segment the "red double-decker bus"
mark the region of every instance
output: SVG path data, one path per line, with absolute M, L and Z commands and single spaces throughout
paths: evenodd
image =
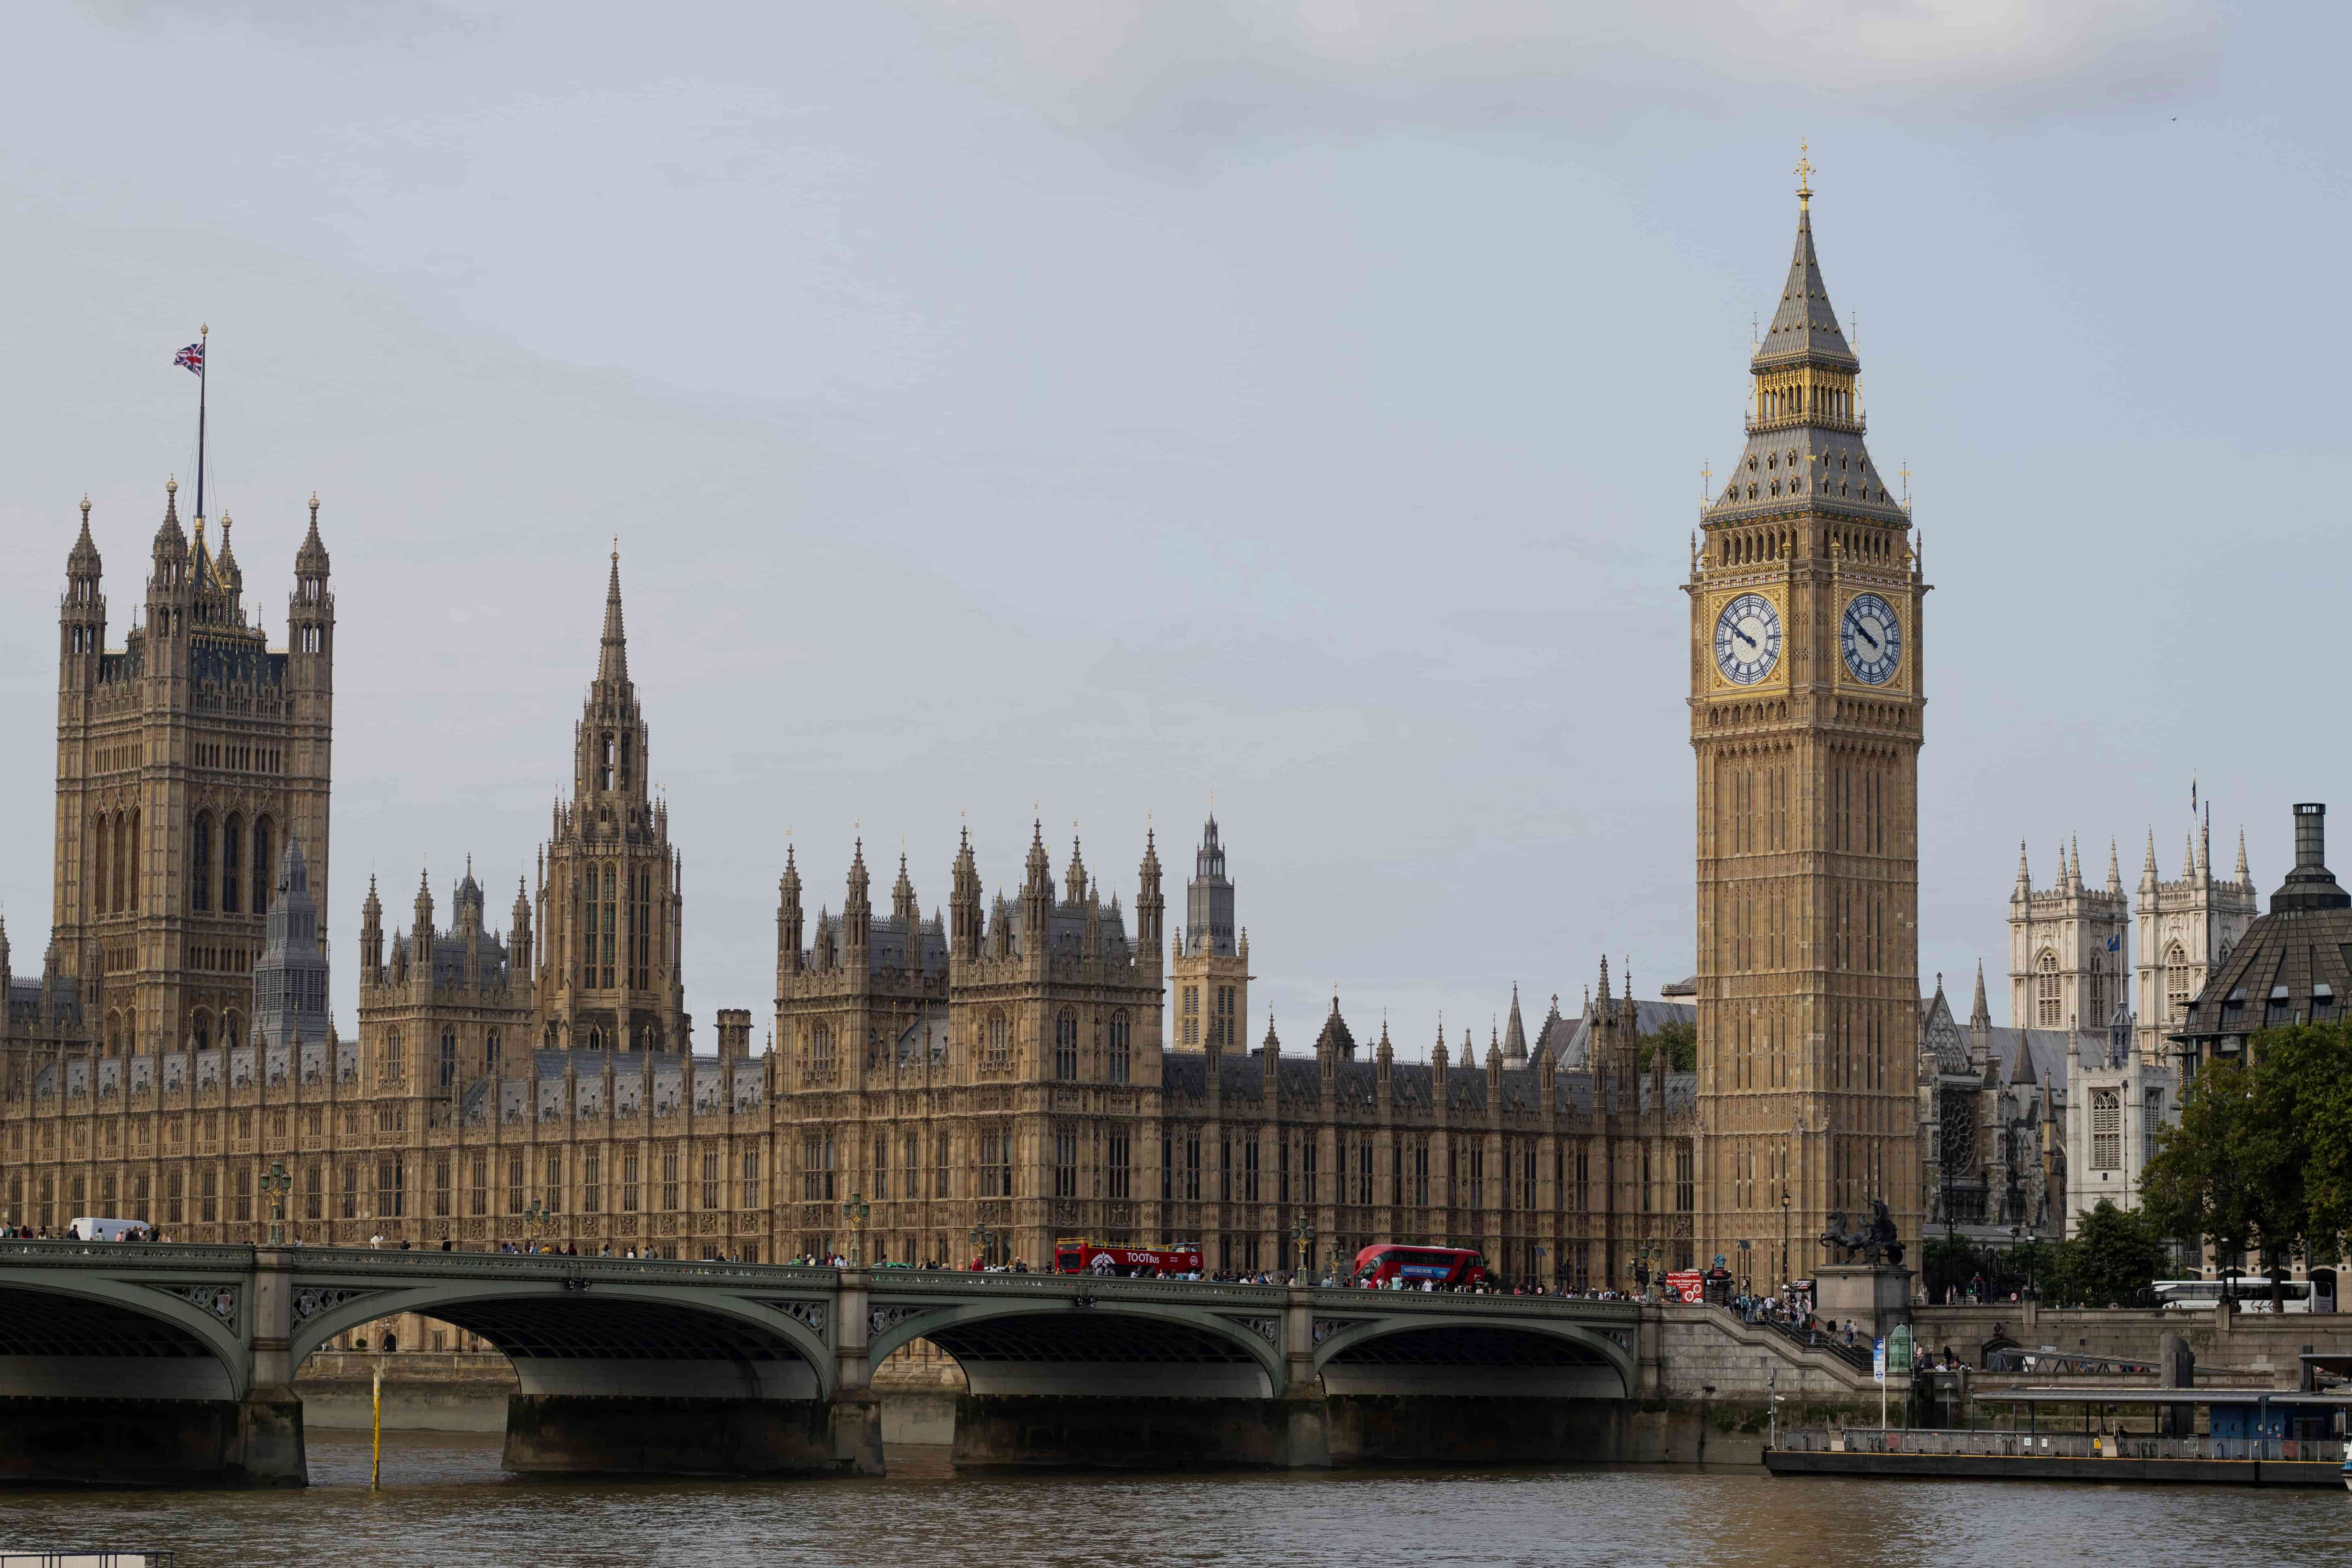
M 1483 1255 L 1469 1249 L 1377 1243 L 1361 1249 L 1356 1257 L 1353 1281 L 1362 1287 L 1387 1288 L 1398 1280 L 1407 1289 L 1460 1289 L 1484 1284 L 1487 1279 Z
M 1146 1278 L 1202 1272 L 1202 1255 L 1197 1242 L 1145 1247 L 1101 1245 L 1083 1237 L 1056 1239 L 1053 1273 Z

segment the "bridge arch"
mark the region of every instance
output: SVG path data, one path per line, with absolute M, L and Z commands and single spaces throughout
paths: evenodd
M 832 1303 L 775 1300 L 647 1281 L 542 1278 L 530 1279 L 453 1279 L 383 1288 L 377 1279 L 355 1280 L 348 1287 L 308 1279 L 297 1286 L 289 1351 L 296 1368 L 328 1340 L 370 1321 L 404 1312 L 424 1314 L 476 1333 L 509 1357 L 524 1394 L 777 1399 L 829 1399 L 838 1376 L 824 1325 Z
M 1311 1362 L 1328 1394 L 1422 1394 L 1458 1395 L 1626 1398 L 1638 1384 L 1633 1352 L 1604 1331 L 1571 1321 L 1526 1318 L 1499 1322 L 1488 1314 L 1416 1314 L 1363 1319 L 1337 1326 L 1317 1343 Z
M 44 1397 L 242 1400 L 251 1389 L 251 1363 L 244 1331 L 252 1307 L 242 1275 L 214 1283 L 173 1279 L 149 1280 L 119 1278 L 79 1269 L 19 1268 L 0 1265 L 0 1379 L 13 1394 Z
M 1082 1296 L 920 1305 L 881 1302 L 871 1309 L 869 1354 L 875 1365 L 916 1339 L 929 1340 L 956 1360 L 973 1395 L 1076 1394 L 1150 1397 L 1274 1397 L 1285 1388 L 1279 1310 L 1228 1310 L 1170 1302 Z

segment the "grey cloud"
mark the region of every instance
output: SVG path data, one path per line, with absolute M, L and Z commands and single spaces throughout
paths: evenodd
M 1599 129 L 1671 103 L 1706 113 L 1769 100 L 1787 109 L 1815 101 L 1916 122 L 2067 114 L 2209 82 L 2219 57 L 2220 18 L 2204 0 L 2160 0 L 2127 7 L 2092 0 L 1886 0 L 1860 4 L 1802 0 L 1734 5 L 1683 0 L 1628 6 L 1576 5 L 1529 0 L 1383 5 L 1355 0 L 1212 0 L 1177 6 L 1135 0 L 1006 5 L 923 5 L 919 9 L 975 79 L 1073 131 L 1170 156 L 1194 156 L 1265 138 L 1323 132 L 1356 135 L 1404 125 L 1489 128 L 1512 124 Z

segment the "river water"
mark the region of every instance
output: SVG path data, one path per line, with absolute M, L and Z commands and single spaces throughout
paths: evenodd
M 0 1547 L 16 1551 L 94 1546 L 173 1548 L 179 1568 L 239 1564 L 413 1568 L 450 1564 L 1040 1564 L 1284 1563 L 1770 1564 L 1801 1568 L 1958 1563 L 2160 1565 L 2336 1561 L 2352 1543 L 2352 1494 L 2340 1490 L 1771 1479 L 1759 1471 L 1664 1467 L 1160 1477 L 957 1476 L 940 1449 L 893 1447 L 887 1480 L 612 1483 L 529 1481 L 501 1472 L 496 1435 L 387 1434 L 382 1492 L 370 1493 L 365 1435 L 323 1433 L 310 1442 L 311 1489 L 294 1492 L 0 1492 Z

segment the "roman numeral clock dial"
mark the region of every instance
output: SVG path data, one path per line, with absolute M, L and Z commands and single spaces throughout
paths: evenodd
M 1896 616 L 1887 602 L 1876 594 L 1864 593 L 1850 600 L 1841 619 L 1840 637 L 1844 663 L 1854 679 L 1868 685 L 1882 686 L 1891 680 L 1901 664 L 1902 637 Z
M 1781 621 L 1771 602 L 1758 594 L 1742 594 L 1725 605 L 1718 617 L 1715 632 L 1715 658 L 1724 679 L 1738 686 L 1752 686 L 1765 679 L 1777 665 L 1782 637 Z

